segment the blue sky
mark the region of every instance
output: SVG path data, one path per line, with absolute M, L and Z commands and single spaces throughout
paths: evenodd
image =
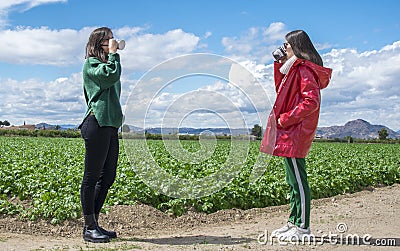
M 211 53 L 236 60 L 257 77 L 270 97 L 271 101 L 265 101 L 265 105 L 259 112 L 265 114 L 269 113 L 270 105 L 274 98 L 272 88 L 271 51 L 284 41 L 284 35 L 291 30 L 300 29 L 307 31 L 323 58 L 325 66 L 333 68 L 332 83 L 322 94 L 320 126 L 342 125 L 350 120 L 361 118 L 375 124 L 383 124 L 394 130 L 400 130 L 400 20 L 398 13 L 400 2 L 396 0 L 378 1 L 246 1 L 209 0 L 197 1 L 116 1 L 110 6 L 109 1 L 47 0 L 1 0 L 0 5 L 0 74 L 0 120 L 7 120 L 16 125 L 25 123 L 79 124 L 86 109 L 82 93 L 81 69 L 84 58 L 84 48 L 89 34 L 95 27 L 106 26 L 112 28 L 116 37 L 125 39 L 127 43 L 126 49 L 120 52 L 123 65 L 123 91 L 121 103 L 125 109 L 128 101 L 135 93 L 138 81 L 148 70 L 169 59 L 193 53 Z M 158 107 L 157 111 L 150 111 L 155 121 L 149 120 L 147 124 L 156 126 L 163 114 L 159 107 L 166 107 L 180 95 L 191 90 L 212 90 L 221 95 L 228 95 L 231 102 L 238 105 L 246 103 L 243 98 L 218 79 L 212 84 L 207 77 L 203 83 L 197 79 L 180 87 L 165 89 L 160 97 L 155 98 L 153 104 Z M 208 119 L 192 116 L 184 124 L 196 127 L 221 126 L 211 115 Z M 200 95 L 197 104 L 208 104 L 210 108 L 222 106 L 220 102 Z M 246 122 L 251 125 L 255 123 L 265 123 L 251 114 L 245 114 Z M 217 117 L 224 117 L 223 110 Z M 162 97 L 164 106 L 158 103 Z

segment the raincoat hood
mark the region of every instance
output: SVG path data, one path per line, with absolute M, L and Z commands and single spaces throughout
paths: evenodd
M 331 77 L 332 73 L 332 69 L 330 68 L 324 67 L 316 64 L 304 59 L 297 59 L 294 65 L 303 64 L 311 69 L 317 77 L 320 89 L 323 89 L 327 87 L 330 82 Z

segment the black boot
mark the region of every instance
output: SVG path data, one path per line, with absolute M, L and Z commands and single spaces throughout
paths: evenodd
M 103 228 L 99 226 L 98 227 L 103 234 L 108 236 L 110 238 L 117 238 L 117 235 L 115 231 L 110 231 L 106 230 Z M 100 214 L 95 214 L 96 223 L 97 221 L 98 223 L 99 215 Z
M 103 234 L 99 228 L 94 214 L 90 214 L 92 215 L 84 215 L 84 219 L 85 223 L 83 231 L 83 238 L 85 241 L 97 243 L 109 242 L 110 241 L 108 236 Z

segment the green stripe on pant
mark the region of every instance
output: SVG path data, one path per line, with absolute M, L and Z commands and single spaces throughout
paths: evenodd
M 291 212 L 289 218 L 289 222 L 291 222 L 297 226 L 303 228 L 308 228 L 310 220 L 310 189 L 308 183 L 306 171 L 306 165 L 305 158 L 291 158 L 285 157 L 284 161 L 286 173 L 286 180 L 290 187 L 290 208 Z

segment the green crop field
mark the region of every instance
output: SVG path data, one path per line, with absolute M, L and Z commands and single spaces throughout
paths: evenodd
M 40 218 L 49 219 L 54 224 L 70 218 L 80 218 L 81 210 L 79 193 L 81 179 L 83 174 L 84 144 L 83 139 L 16 137 L 0 137 L 0 215 L 14 215 L 32 220 Z M 140 174 L 136 173 L 138 169 L 131 166 L 122 141 L 116 181 L 110 191 L 106 205 L 131 204 L 139 202 L 151 205 L 158 209 L 180 215 L 193 206 L 197 211 L 210 212 L 230 208 L 243 208 L 263 207 L 288 203 L 287 198 L 288 188 L 286 184 L 282 159 L 274 157 L 265 162 L 262 168 L 263 174 L 255 183 L 248 182 L 259 152 L 259 142 L 251 142 L 247 157 L 240 166 L 240 170 L 226 187 L 212 194 L 199 198 L 171 198 L 146 185 L 140 178 Z M 354 192 L 369 186 L 388 185 L 400 182 L 400 144 L 362 144 L 314 143 L 307 160 L 308 175 L 313 199 L 327 197 L 347 192 Z M 162 141 L 146 141 L 149 152 L 157 165 L 173 176 L 188 179 L 206 177 L 221 168 L 227 161 L 231 148 L 231 141 L 221 140 L 216 142 L 215 150 L 202 162 L 190 163 L 177 160 L 165 147 Z M 199 141 L 180 141 L 184 149 L 194 153 L 201 150 Z M 137 154 L 142 154 L 139 150 Z

